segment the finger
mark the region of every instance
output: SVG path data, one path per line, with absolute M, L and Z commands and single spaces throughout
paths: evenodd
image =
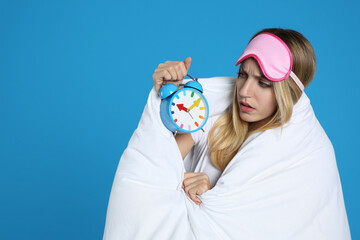
M 186 187 L 187 187 L 194 183 L 202 181 L 202 178 L 198 176 L 194 176 L 194 177 L 187 178 L 183 180 L 183 182 L 185 186 Z
M 162 84 L 163 85 L 169 83 L 170 80 L 171 82 L 172 77 L 170 73 L 166 70 L 162 70 L 164 71 L 159 72 L 159 76 L 160 76 L 158 79 L 158 84 L 161 89 Z
M 195 194 L 196 194 L 200 195 L 209 190 L 208 185 L 206 182 L 200 181 L 202 182 L 196 182 L 189 185 L 185 185 L 185 192 L 189 193 L 189 195 L 191 191 Z
M 165 61 L 164 64 L 172 64 L 177 62 L 179 61 Z
M 197 196 L 196 194 L 187 194 L 190 199 L 195 202 L 198 203 L 201 201 Z
M 192 182 L 204 179 L 209 181 L 209 179 L 208 175 L 204 173 L 192 172 L 185 172 L 184 174 L 184 178 L 183 182 L 184 181 L 187 183 L 192 183 Z
M 166 70 L 166 68 L 164 67 L 158 67 L 157 70 L 156 68 L 154 72 L 160 72 L 164 70 Z
M 195 176 L 201 173 L 197 172 L 184 172 L 184 177 L 190 177 Z
M 157 84 L 158 83 L 162 83 L 163 80 L 171 80 L 172 76 L 170 74 L 166 69 L 161 69 L 163 70 L 156 71 L 156 69 L 153 75 L 153 78 L 156 79 Z
M 190 198 L 191 199 L 195 202 L 200 202 L 200 200 L 197 195 L 197 194 L 200 195 L 200 194 L 196 192 L 198 192 L 197 187 L 194 187 L 190 189 L 187 193 Z
M 195 202 L 196 204 L 200 205 L 202 203 L 201 199 L 197 196 Z
M 187 70 L 185 65 L 183 62 L 181 65 L 181 70 L 183 74 L 184 78 L 186 77 L 188 70 Z
M 191 64 L 192 58 L 191 57 L 187 57 L 184 62 L 186 69 L 186 73 L 189 69 Z
M 200 173 L 198 172 L 185 172 L 184 175 L 184 180 L 190 178 L 198 176 Z
M 167 79 L 166 84 L 168 83 L 172 83 L 176 85 L 178 88 L 179 86 L 182 82 L 183 81 L 175 80 L 168 80 Z
M 178 79 L 177 76 L 176 69 L 175 71 L 174 67 L 170 67 L 166 70 L 170 73 L 171 77 L 171 80 L 177 80 Z
M 199 205 L 203 202 L 199 199 L 197 199 L 195 198 L 196 199 L 189 197 L 191 196 L 188 196 L 192 201 L 198 205 Z
M 164 71 L 162 70 L 167 70 L 172 66 L 166 65 L 159 65 L 159 66 L 156 70 L 155 68 L 155 72 Z
M 162 71 L 164 78 L 164 80 L 172 80 L 172 74 L 167 70 L 163 70 L 163 73 Z
M 181 61 L 180 64 L 179 64 L 174 67 L 177 74 L 178 80 L 183 80 L 185 76 L 182 69 L 181 65 L 183 65 L 183 64 Z
M 159 91 L 161 86 L 162 81 L 162 77 L 161 74 L 157 73 L 154 73 L 153 75 L 153 79 L 155 90 L 159 95 Z
M 206 179 L 208 178 L 208 175 L 206 173 L 200 172 L 184 172 L 184 178 L 200 177 Z
M 184 62 L 180 62 L 178 66 L 179 70 L 181 73 L 183 78 L 185 78 L 187 73 L 187 72 Z
M 190 183 L 188 182 L 183 182 L 184 188 L 183 188 L 185 192 L 188 192 L 190 189 L 195 188 L 197 189 L 197 194 L 201 194 L 211 189 L 211 185 L 209 181 L 204 179 L 202 179 Z
M 163 84 L 167 79 L 171 79 L 171 76 L 168 71 L 164 70 L 163 71 L 157 72 L 156 71 L 153 75 L 153 79 L 155 88 L 155 91 L 159 94 L 160 89 Z

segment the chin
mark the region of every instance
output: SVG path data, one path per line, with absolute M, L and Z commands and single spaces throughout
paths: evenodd
M 240 115 L 240 117 L 242 120 L 250 123 L 251 122 L 257 122 L 258 120 L 251 116 L 248 115 L 250 114 L 243 113 L 238 114 Z

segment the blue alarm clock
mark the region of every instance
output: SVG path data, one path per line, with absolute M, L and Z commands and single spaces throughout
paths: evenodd
M 186 83 L 183 88 L 178 89 L 177 85 L 170 83 L 166 84 L 161 88 L 159 93 L 162 100 L 160 107 L 160 113 L 161 119 L 167 129 L 175 134 L 180 133 L 188 133 L 195 132 L 203 128 L 203 127 L 207 121 L 209 114 L 209 110 L 208 103 L 203 94 L 203 89 L 200 83 L 189 75 L 188 76 L 193 80 Z

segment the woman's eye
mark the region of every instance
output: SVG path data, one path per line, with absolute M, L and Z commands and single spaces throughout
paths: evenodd
M 241 72 L 239 72 L 238 75 L 239 78 L 245 78 L 247 75 L 245 73 Z
M 271 87 L 271 85 L 266 83 L 262 81 L 259 81 L 259 84 L 263 87 L 267 87 L 265 88 L 270 87 Z

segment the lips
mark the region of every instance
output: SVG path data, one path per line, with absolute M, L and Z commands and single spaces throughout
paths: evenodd
M 241 101 L 240 104 L 240 109 L 242 113 L 250 113 L 254 111 L 255 110 L 252 106 L 251 108 L 251 105 L 245 102 Z
M 240 104 L 246 107 L 253 108 L 251 105 L 243 101 L 241 101 Z

